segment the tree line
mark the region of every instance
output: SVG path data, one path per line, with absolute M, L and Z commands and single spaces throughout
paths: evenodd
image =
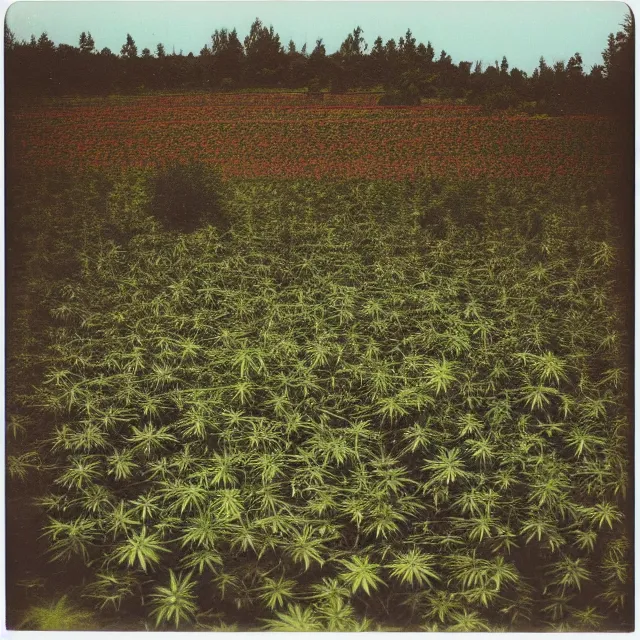
M 601 63 L 586 71 L 580 54 L 576 53 L 566 62 L 547 63 L 542 56 L 532 75 L 510 65 L 506 56 L 492 64 L 468 61 L 454 62 L 444 49 L 438 55 L 431 43 L 418 43 L 409 28 L 402 37 L 384 42 L 379 35 L 369 47 L 359 26 L 349 33 L 336 52 L 328 53 L 321 37 L 309 53 L 305 44 L 300 50 L 292 40 L 285 47 L 272 26 L 267 27 L 258 18 L 254 21 L 247 36 L 241 41 L 236 29 L 217 29 L 197 55 L 169 52 L 161 42 L 153 52 L 147 48 L 140 50 L 129 33 L 118 54 L 105 47 L 99 51 L 90 32 L 82 32 L 77 46 L 54 43 L 45 32 L 29 41 L 19 41 L 5 23 L 5 75 L 9 89 L 6 93 L 8 102 L 47 96 L 78 95 L 101 95 L 150 91 L 233 90 L 249 88 L 272 88 L 307 89 L 312 96 L 321 96 L 323 90 L 340 93 L 350 90 L 382 89 L 381 104 L 419 104 L 424 97 L 448 100 L 460 99 L 492 109 L 508 109 L 553 115 L 573 113 L 633 112 L 634 42 L 634 19 L 628 14 L 617 34 L 610 33 Z

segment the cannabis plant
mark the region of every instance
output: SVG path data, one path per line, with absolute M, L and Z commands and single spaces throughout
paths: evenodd
M 100 607 L 117 609 L 125 602 L 143 607 L 154 625 L 202 628 L 201 616 L 212 609 L 220 616 L 215 624 L 275 630 L 423 629 L 461 631 L 546 628 L 601 629 L 613 624 L 625 604 L 629 576 L 626 493 L 628 482 L 625 334 L 613 278 L 615 237 L 589 225 L 557 194 L 492 185 L 466 186 L 457 199 L 428 185 L 351 185 L 324 184 L 237 184 L 226 233 L 210 225 L 188 235 L 149 233 L 83 255 L 81 271 L 59 290 L 50 346 L 42 358 L 45 376 L 33 400 L 52 425 L 40 453 L 54 470 L 50 493 L 43 497 L 52 559 L 81 558 L 94 577 L 86 592 Z M 539 198 L 546 207 L 536 235 L 518 212 Z M 438 207 L 472 208 L 474 224 L 455 224 L 447 211 L 431 222 Z M 12 463 L 19 475 L 31 458 Z

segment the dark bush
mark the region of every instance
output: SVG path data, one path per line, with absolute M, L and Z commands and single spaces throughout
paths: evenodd
M 421 100 L 419 91 L 415 85 L 411 84 L 410 86 L 394 90 L 389 90 L 379 99 L 378 104 L 382 106 L 417 106 L 421 104 Z
M 324 93 L 322 91 L 322 86 L 320 81 L 318 78 L 314 78 L 309 81 L 307 89 L 307 98 L 311 101 L 323 101 L 324 97 Z
M 223 184 L 218 170 L 213 167 L 199 163 L 181 164 L 176 163 L 159 170 L 153 179 L 150 213 L 158 220 L 165 229 L 186 232 L 190 232 L 206 224 L 211 224 L 219 228 L 226 228 L 227 222 L 223 202 Z
M 487 109 L 492 110 L 504 110 L 515 107 L 520 103 L 520 99 L 510 88 L 506 87 L 495 92 L 489 93 L 484 96 L 484 104 Z
M 347 80 L 343 71 L 338 67 L 334 72 L 334 74 L 330 81 L 329 91 L 333 94 L 343 94 L 347 92 L 348 86 Z

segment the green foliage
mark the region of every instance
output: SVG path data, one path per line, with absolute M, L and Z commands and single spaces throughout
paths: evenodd
M 409 30 L 384 43 L 378 36 L 369 49 L 359 26 L 349 34 L 336 51 L 328 51 L 320 37 L 309 56 L 305 44 L 300 52 L 290 41 L 286 54 L 277 32 L 256 18 L 243 41 L 235 29 L 217 29 L 197 55 L 167 54 L 164 44 L 158 42 L 155 56 L 145 47 L 138 56 L 138 48 L 132 36 L 128 34 L 117 55 L 105 46 L 98 54 L 91 34 L 81 33 L 78 47 L 53 42 L 46 33 L 21 42 L 5 24 L 5 42 L 8 107 L 32 106 L 36 100 L 50 104 L 62 96 L 83 96 L 93 102 L 114 94 L 129 93 L 184 92 L 222 90 L 289 92 L 309 84 L 311 100 L 324 94 L 314 91 L 313 82 L 331 82 L 332 90 L 338 92 L 349 86 L 371 91 L 391 81 L 400 85 L 399 90 L 385 94 L 386 104 L 415 104 L 415 91 L 427 98 L 472 100 L 492 108 L 504 109 L 516 107 L 529 113 L 535 110 L 556 115 L 567 113 L 616 113 L 628 118 L 633 112 L 634 21 L 630 10 L 617 34 L 611 33 L 602 54 L 602 64 L 596 64 L 586 74 L 581 55 L 576 52 L 566 63 L 559 61 L 550 68 L 541 57 L 539 66 L 530 74 L 509 66 L 506 57 L 485 69 L 479 61 L 471 73 L 472 62 L 460 61 L 455 65 L 444 49 L 438 58 L 431 43 L 418 43 Z M 127 103 L 119 94 L 117 101 Z
M 108 235 L 119 242 L 125 240 L 138 233 L 148 232 L 153 229 L 153 219 L 149 214 L 150 193 L 147 183 L 148 177 L 144 171 L 125 171 L 115 178 L 108 194 L 106 206 L 106 218 L 108 225 Z
M 122 573 L 105 572 L 96 574 L 96 579 L 88 585 L 87 589 L 83 595 L 100 603 L 100 609 L 105 609 L 108 605 L 116 611 L 119 610 L 123 600 L 133 594 L 133 589 L 135 585 L 135 580 L 129 575 Z
M 66 595 L 47 605 L 30 607 L 19 626 L 20 630 L 49 631 L 68 631 L 99 630 L 99 625 L 92 612 L 76 608 L 68 602 L 68 598 Z
M 160 552 L 167 550 L 160 542 L 157 534 L 148 534 L 144 526 L 139 532 L 135 532 L 130 536 L 118 547 L 114 551 L 115 559 L 121 564 L 125 564 L 128 566 L 134 566 L 139 565 L 145 573 L 148 567 L 160 561 Z
M 261 598 L 268 608 L 272 610 L 284 607 L 286 601 L 292 599 L 294 595 L 295 582 L 282 577 L 277 580 L 267 577 L 261 590 Z
M 7 455 L 7 470 L 10 478 L 18 478 L 16 479 L 24 480 L 32 469 L 38 469 L 40 466 L 38 453 L 34 451 L 30 451 L 18 456 Z
M 153 613 L 157 627 L 163 622 L 174 622 L 177 629 L 182 621 L 186 621 L 197 612 L 196 598 L 193 592 L 196 585 L 191 579 L 191 574 L 177 576 L 171 570 L 169 576 L 170 581 L 168 587 L 158 585 L 150 598 L 154 604 Z
M 314 614 L 312 609 L 295 604 L 297 605 L 289 605 L 286 612 L 278 612 L 275 619 L 267 623 L 265 629 L 269 631 L 282 632 L 305 632 L 320 631 L 323 629 L 318 619 Z
M 521 98 L 514 90 L 509 87 L 505 87 L 497 91 L 487 92 L 483 97 L 483 105 L 489 110 L 504 110 L 515 107 L 520 103 Z
M 38 360 L 42 381 L 24 404 L 25 421 L 50 425 L 33 458 L 10 459 L 15 476 L 29 478 L 37 462 L 51 472 L 51 484 L 38 503 L 49 514 L 47 533 L 52 560 L 85 563 L 89 579 L 84 594 L 105 610 L 143 606 L 155 624 L 204 629 L 212 606 L 221 613 L 214 625 L 262 625 L 270 630 L 356 630 L 392 627 L 462 631 L 526 628 L 533 623 L 593 628 L 604 626 L 624 609 L 629 570 L 625 490 L 628 485 L 626 339 L 612 273 L 616 267 L 615 236 L 563 195 L 563 186 L 439 185 L 433 181 L 410 184 L 239 183 L 229 201 L 229 229 L 223 234 L 212 224 L 188 234 L 141 232 L 121 246 L 107 243 L 84 257 L 82 268 L 47 299 L 57 316 Z M 544 213 L 540 233 L 534 237 L 520 211 L 535 204 Z M 454 218 L 468 210 L 474 210 L 475 224 L 454 224 Z
M 369 556 L 355 556 L 350 560 L 343 560 L 342 563 L 346 570 L 339 575 L 342 579 L 351 589 L 354 594 L 361 589 L 368 595 L 373 591 L 377 589 L 379 585 L 384 584 L 383 580 L 377 575 L 380 565 L 370 562 Z
M 383 106 L 415 106 L 421 104 L 421 100 L 419 90 L 413 83 L 400 89 L 393 89 L 386 92 L 379 98 L 378 105 Z
M 387 567 L 391 569 L 390 575 L 397 578 L 402 582 L 409 583 L 412 587 L 415 581 L 420 587 L 425 583 L 431 587 L 432 580 L 439 580 L 438 576 L 433 569 L 435 558 L 429 554 L 424 554 L 418 549 L 413 549 L 405 553 L 398 554 L 394 563 L 387 564 Z

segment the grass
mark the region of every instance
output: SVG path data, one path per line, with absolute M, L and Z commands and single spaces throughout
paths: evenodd
M 70 631 L 95 630 L 97 626 L 96 620 L 92 612 L 77 608 L 68 601 L 68 597 L 64 595 L 51 603 L 30 607 L 23 619 L 19 627 L 22 630 L 47 631 Z

